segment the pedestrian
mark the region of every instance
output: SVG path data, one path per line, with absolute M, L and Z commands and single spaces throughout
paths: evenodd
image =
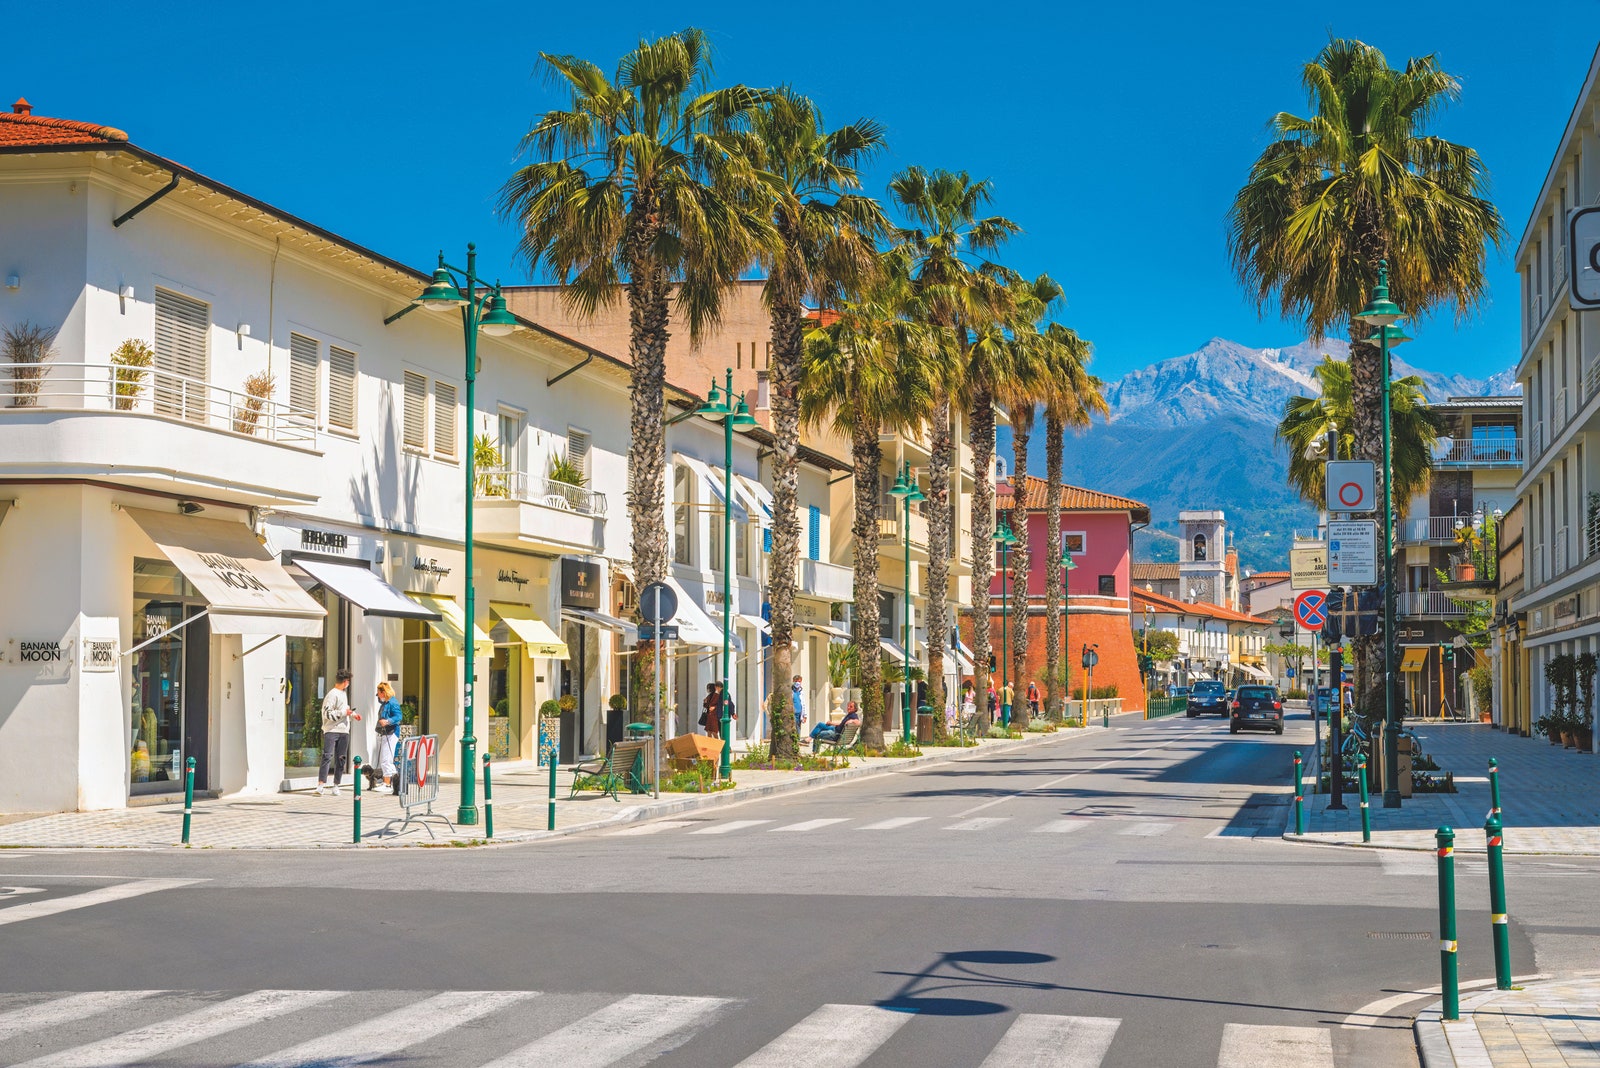
M 1014 687 L 1008 680 L 1003 686 L 1001 698 L 1002 718 L 1003 725 L 1010 726 L 1012 710 L 1014 703 Z
M 347 668 L 337 672 L 335 685 L 325 696 L 321 709 L 323 738 L 323 749 L 316 791 L 317 796 L 323 795 L 331 768 L 333 779 L 332 796 L 340 796 L 342 776 L 348 764 L 350 752 L 349 741 L 351 719 L 360 720 L 361 716 L 350 708 L 347 692 L 353 675 Z
M 856 702 L 850 700 L 845 714 L 839 724 L 832 724 L 825 722 L 820 722 L 811 730 L 810 737 L 814 748 L 817 742 L 836 742 L 846 726 L 852 723 L 859 723 L 860 717 Z
M 987 703 L 986 708 L 990 725 L 993 725 L 997 720 L 997 715 L 999 707 L 999 702 L 996 690 L 991 682 L 987 695 Z
M 708 736 L 715 738 L 720 738 L 720 716 L 721 718 L 719 684 L 713 681 L 707 684 L 707 692 L 702 704 L 703 708 L 700 724 Z
M 1030 681 L 1027 690 L 1027 699 L 1031 718 L 1039 718 L 1041 714 L 1041 698 L 1039 689 L 1035 681 Z
M 378 683 L 377 696 L 380 705 L 377 715 L 377 761 L 379 782 L 373 786 L 374 790 L 386 789 L 390 792 L 398 792 L 395 781 L 397 774 L 395 755 L 398 741 L 398 730 L 403 717 L 401 705 L 388 681 Z
M 804 689 L 801 675 L 797 674 L 793 676 L 791 688 L 793 708 L 795 719 L 796 734 L 797 738 L 803 732 L 804 710 Z

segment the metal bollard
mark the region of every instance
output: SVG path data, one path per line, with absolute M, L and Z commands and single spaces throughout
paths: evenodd
M 1488 774 L 1491 796 L 1491 806 L 1490 817 L 1497 820 L 1501 819 L 1502 815 L 1497 760 L 1491 757 L 1488 762 Z
M 1305 832 L 1305 823 L 1303 779 L 1303 759 L 1301 751 L 1296 750 L 1294 754 L 1295 800 L 1295 812 L 1296 836 L 1302 836 Z
M 1370 843 L 1371 837 L 1371 826 L 1366 758 L 1364 756 L 1358 763 L 1358 776 L 1360 799 L 1360 809 L 1363 843 Z
M 483 773 L 482 784 L 485 837 L 492 838 L 494 833 L 493 826 L 492 792 L 491 781 L 491 754 L 485 753 L 483 757 Z
M 1487 848 L 1492 927 L 1497 989 L 1508 990 L 1512 988 L 1508 917 L 1504 878 L 1502 825 L 1496 815 L 1491 814 L 1485 825 Z
M 353 835 L 352 840 L 353 844 L 361 844 L 361 810 L 362 758 L 358 755 L 353 758 L 354 770 L 354 777 Z
M 547 829 L 553 832 L 556 828 L 556 786 L 557 764 L 555 753 L 549 754 L 549 784 Z
M 190 841 L 196 759 L 191 755 L 185 760 L 186 769 L 185 796 L 182 835 L 182 844 L 188 845 Z
M 1108 730 L 1109 726 L 1109 703 L 1103 704 L 1102 709 L 1103 718 L 1102 727 Z
M 1443 997 L 1443 1020 L 1459 1020 L 1458 950 L 1456 923 L 1455 880 L 1453 861 L 1454 832 L 1447 826 L 1441 826 L 1436 833 L 1438 864 L 1438 880 L 1441 986 Z

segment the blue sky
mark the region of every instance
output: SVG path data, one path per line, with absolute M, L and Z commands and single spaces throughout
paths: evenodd
M 918 3 L 816 8 L 758 4 L 354 4 L 148 5 L 86 32 L 63 33 L 53 4 L 20 5 L 6 16 L 8 34 L 36 44 L 8 50 L 0 81 L 4 104 L 25 94 L 41 114 L 118 125 L 140 144 L 387 254 L 426 268 L 437 250 L 477 241 L 482 262 L 508 282 L 527 280 L 513 256 L 513 233 L 493 215 L 494 194 L 512 167 L 518 136 L 555 98 L 533 71 L 538 51 L 578 53 L 608 67 L 638 37 L 698 24 L 714 38 L 720 80 L 792 85 L 817 99 L 833 123 L 869 115 L 887 124 L 891 150 L 871 169 L 869 189 L 880 194 L 890 173 L 911 163 L 965 170 L 995 181 L 995 209 L 1025 226 L 1005 258 L 1024 273 L 1049 272 L 1065 285 L 1069 303 L 1061 316 L 1097 345 L 1096 370 L 1105 377 L 1191 350 L 1218 334 L 1255 346 L 1298 341 L 1296 326 L 1256 315 L 1232 278 L 1223 251 L 1223 215 L 1278 110 L 1305 111 L 1297 73 L 1331 34 L 1367 39 L 1396 62 L 1432 50 L 1463 83 L 1463 97 L 1435 129 L 1482 152 L 1511 235 L 1505 252 L 1492 254 L 1490 303 L 1459 329 L 1448 315 L 1418 325 L 1407 359 L 1430 368 L 1485 376 L 1516 361 L 1518 312 L 1512 254 L 1596 45 L 1600 6 L 1591 1 L 1541 5 L 1537 19 L 1506 3 L 1181 4 L 947 5 Z

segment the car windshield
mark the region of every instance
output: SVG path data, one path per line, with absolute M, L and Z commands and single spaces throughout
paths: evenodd
M 1275 691 L 1269 687 L 1243 687 L 1237 692 L 1240 699 L 1247 698 L 1272 700 L 1276 698 Z
M 1197 695 L 1213 696 L 1220 695 L 1224 692 L 1224 686 L 1219 682 L 1200 682 L 1195 685 L 1193 692 Z

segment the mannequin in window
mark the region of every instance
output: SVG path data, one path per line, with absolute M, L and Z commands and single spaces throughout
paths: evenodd
M 1196 561 L 1204 561 L 1207 559 L 1206 552 L 1206 539 L 1204 534 L 1196 534 L 1193 539 L 1193 559 Z

